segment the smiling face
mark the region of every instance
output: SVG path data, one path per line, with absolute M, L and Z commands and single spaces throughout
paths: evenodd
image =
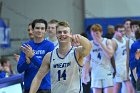
M 45 24 L 43 23 L 36 23 L 34 28 L 33 31 L 34 38 L 44 38 L 46 33 Z
M 71 40 L 72 39 L 68 36 L 71 35 L 71 32 L 69 27 L 59 26 L 58 25 L 56 35 L 59 42 L 70 42 Z

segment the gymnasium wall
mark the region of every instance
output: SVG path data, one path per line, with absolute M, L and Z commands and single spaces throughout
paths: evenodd
M 140 13 L 139 8 L 140 1 L 138 0 L 85 0 L 85 8 L 84 12 L 85 16 L 85 22 L 84 20 L 85 26 L 85 30 L 88 34 L 90 40 L 91 39 L 91 35 L 90 37 L 87 27 L 92 24 L 97 23 L 101 24 L 103 27 L 104 34 L 105 34 L 107 29 L 107 25 L 110 25 L 123 24 L 124 20 L 128 18 L 134 19 L 138 19 L 139 21 L 140 17 Z

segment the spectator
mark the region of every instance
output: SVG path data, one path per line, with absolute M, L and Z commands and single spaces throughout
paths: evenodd
M 12 65 L 10 63 L 8 58 L 1 58 L 1 64 L 3 68 L 6 73 L 6 77 L 12 76 L 14 73 L 12 69 Z
M 130 66 L 131 71 L 132 70 L 136 68 L 137 70 L 136 71 L 137 75 L 136 86 L 136 91 L 139 93 L 140 91 L 140 50 L 139 52 L 140 48 L 140 30 L 137 30 L 135 33 L 136 40 L 132 45 L 130 51 L 130 60 L 129 58 Z
M 30 88 L 31 84 L 32 81 L 38 70 L 39 69 L 43 59 L 45 55 L 46 54 L 54 49 L 54 44 L 47 40 L 45 40 L 45 36 L 47 29 L 47 24 L 46 20 L 42 19 L 35 19 L 32 23 L 33 32 L 33 36 L 34 36 L 33 40 L 30 40 L 24 43 L 21 47 L 22 50 L 20 56 L 17 67 L 18 72 L 20 73 L 24 72 L 24 93 L 29 93 Z M 50 77 L 50 73 L 48 73 L 43 80 L 41 84 L 37 93 L 50 93 L 51 86 Z
M 33 40 L 33 36 L 34 38 L 32 28 L 32 24 L 31 22 L 28 26 L 28 29 L 27 29 L 30 40 Z M 17 63 L 18 61 L 20 56 L 19 55 L 15 53 L 14 56 L 14 57 L 16 61 Z
M 114 37 L 115 30 L 113 25 L 108 25 L 107 30 L 107 32 L 104 37 L 109 38 L 107 39 L 112 39 L 113 35 Z
M 3 66 L 1 65 L 1 61 L 0 63 L 0 79 L 3 78 L 5 78 L 6 74 L 6 72 L 4 70 Z

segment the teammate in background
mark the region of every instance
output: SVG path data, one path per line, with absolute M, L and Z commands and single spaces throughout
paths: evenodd
M 137 76 L 136 85 L 136 89 L 137 93 L 140 93 L 140 30 L 137 30 L 135 33 L 136 41 L 132 44 L 130 52 L 130 60 L 129 58 L 130 65 L 130 69 L 133 70 L 136 68 L 137 70 L 136 69 Z
M 56 29 L 58 22 L 57 20 L 53 19 L 48 22 L 47 32 L 47 36 L 48 34 L 47 40 L 51 41 L 54 45 L 56 47 L 58 45 L 58 41 L 56 35 Z
M 104 38 L 102 36 L 103 31 L 102 30 L 102 26 L 99 24 L 95 24 L 93 25 L 92 25 L 90 29 L 91 35 L 93 39 L 91 42 L 93 47 L 92 48 L 92 49 L 89 56 L 87 56 L 86 61 L 89 62 L 90 62 L 91 66 L 91 88 L 93 89 L 93 93 L 113 93 L 113 77 L 111 62 L 111 58 L 113 55 L 114 51 L 112 45 L 112 41 L 110 39 Z
M 132 21 L 131 19 L 126 19 L 124 23 L 125 31 L 126 31 L 125 34 L 125 38 L 128 39 L 133 39 L 134 37 L 134 35 L 131 29 L 130 25 Z
M 128 63 L 129 65 L 128 60 L 129 50 L 128 39 L 127 41 L 124 37 L 125 31 L 125 29 L 123 25 L 118 25 L 116 26 L 115 27 L 115 35 L 113 39 L 112 40 L 114 51 L 115 51 L 114 55 L 115 61 L 116 70 L 116 74 L 114 80 L 115 81 L 114 88 L 114 93 L 118 93 L 120 89 L 120 87 L 123 81 L 128 91 L 128 93 L 133 93 L 133 88 L 129 78 L 129 67 Z
M 18 72 L 20 73 L 24 72 L 24 93 L 29 93 L 30 88 L 31 84 L 32 81 L 34 77 L 38 71 L 38 70 L 40 67 L 43 59 L 46 53 L 47 53 L 53 50 L 54 48 L 54 44 L 47 40 L 45 40 L 45 36 L 47 29 L 47 22 L 43 19 L 35 19 L 32 23 L 33 32 L 33 36 L 34 36 L 33 40 L 30 40 L 22 45 L 21 48 L 22 49 L 18 63 L 17 68 Z M 50 81 L 50 73 L 48 73 L 44 78 L 42 81 L 42 82 L 37 93 L 50 93 L 51 86 Z
M 130 25 L 131 29 L 133 33 L 134 34 L 135 34 L 136 31 L 140 29 L 140 21 L 138 20 L 132 20 L 131 24 Z M 135 90 L 136 90 L 136 83 L 137 79 L 136 68 L 132 70 L 131 71 L 131 75 L 130 73 L 131 78 L 131 82 Z M 130 47 L 134 42 L 135 41 L 136 41 L 136 38 L 134 38 L 134 40 L 130 40 Z M 136 35 L 134 35 L 134 36 L 135 36 Z M 131 47 L 130 48 L 131 50 Z
M 30 41 L 31 40 L 33 40 L 34 36 L 33 35 L 32 26 L 31 22 L 28 26 L 28 29 L 27 29 Z M 15 57 L 16 62 L 18 62 L 20 56 L 18 54 L 14 54 L 14 59 Z
M 114 35 L 115 31 L 114 26 L 112 25 L 108 25 L 107 30 L 107 32 L 104 37 L 109 38 L 107 39 L 112 39 Z
M 80 93 L 80 88 L 81 90 L 80 83 L 80 74 L 79 70 L 80 68 L 83 64 L 83 58 L 87 55 L 89 54 L 91 48 L 91 44 L 88 39 L 78 34 L 72 35 L 70 27 L 68 23 L 66 22 L 59 22 L 57 28 L 56 35 L 59 43 L 59 47 L 54 49 L 53 51 L 45 55 L 43 62 L 39 70 L 32 83 L 30 93 L 36 93 L 42 80 L 46 73 L 50 70 L 51 74 L 51 93 L 62 93 L 60 92 L 69 93 Z M 80 43 L 80 46 L 76 47 L 73 47 L 71 44 L 71 40 L 76 43 Z

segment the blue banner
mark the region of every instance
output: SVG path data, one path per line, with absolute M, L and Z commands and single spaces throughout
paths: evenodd
M 113 25 L 114 26 L 118 24 L 124 24 L 124 22 L 126 19 L 139 20 L 140 20 L 140 17 L 115 17 L 117 18 L 113 17 L 115 18 L 86 18 L 85 21 L 85 31 L 87 34 L 89 39 L 91 40 L 92 39 L 90 33 L 90 26 L 94 24 L 101 24 L 103 28 L 103 35 L 106 34 L 107 30 L 107 26 L 109 25 Z
M 0 46 L 1 48 L 5 48 L 10 47 L 10 42 L 9 33 L 10 29 L 6 24 L 3 19 L 0 19 Z

